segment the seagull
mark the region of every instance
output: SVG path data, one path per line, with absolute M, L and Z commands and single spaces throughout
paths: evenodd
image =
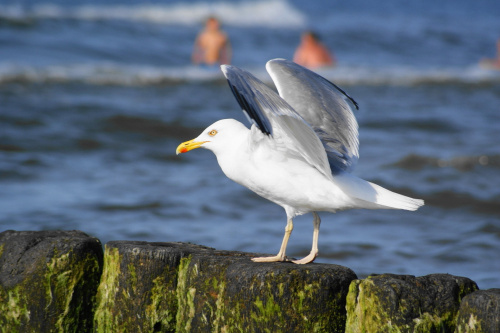
M 181 143 L 176 150 L 177 154 L 200 148 L 208 149 L 214 153 L 223 172 L 227 177 L 280 206 L 285 210 L 287 218 L 284 237 L 277 256 L 251 258 L 255 262 L 276 262 L 291 261 L 297 264 L 308 264 L 318 256 L 318 238 L 321 220 L 317 212 L 322 211 L 333 213 L 350 209 L 400 209 L 414 211 L 424 204 L 423 200 L 412 198 L 395 193 L 351 174 L 359 156 L 358 125 L 350 104 L 358 109 L 358 103 L 337 86 L 314 72 L 288 60 L 274 59 L 267 62 L 266 69 L 276 86 L 278 93 L 248 72 L 235 66 L 222 65 L 221 68 L 238 103 L 251 123 L 250 129 L 235 119 L 219 120 L 207 128 L 195 139 Z M 293 218 L 311 212 L 313 216 L 313 240 L 310 254 L 299 260 L 292 260 L 286 257 L 287 244 L 293 229 Z

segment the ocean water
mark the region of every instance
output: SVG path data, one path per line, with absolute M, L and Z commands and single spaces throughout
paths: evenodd
M 356 114 L 360 127 L 360 159 L 354 174 L 392 190 L 427 201 L 425 206 L 416 212 L 355 210 L 335 214 L 323 213 L 317 262 L 336 263 L 350 267 L 361 277 L 374 273 L 426 274 L 447 273 L 473 278 L 482 289 L 500 286 L 500 72 L 479 67 L 480 58 L 495 57 L 495 42 L 500 36 L 500 2 L 494 1 L 386 1 L 382 4 L 366 0 L 321 2 L 317 1 L 254 0 L 232 1 L 22 1 L 9 0 L 0 2 L 0 230 L 79 229 L 103 240 L 185 241 L 223 249 L 276 254 L 279 248 L 286 222 L 284 210 L 225 178 L 211 153 L 200 149 L 177 157 L 174 150 L 180 142 L 196 137 L 210 123 L 226 117 L 246 121 L 220 72 L 191 66 L 190 55 L 194 38 L 208 15 L 218 15 L 233 45 L 233 64 L 249 70 L 271 84 L 263 66 L 267 60 L 278 57 L 291 58 L 303 29 L 315 29 L 338 59 L 338 67 L 319 72 L 348 92 L 361 105 Z M 312 236 L 312 215 L 297 217 L 287 252 L 290 256 L 301 257 L 309 252 Z

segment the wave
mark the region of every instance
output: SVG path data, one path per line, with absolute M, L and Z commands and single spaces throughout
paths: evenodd
M 331 69 L 319 70 L 318 73 L 327 78 L 340 84 L 347 85 L 411 85 L 434 84 L 438 85 L 449 84 L 469 84 L 474 85 L 493 84 L 500 83 L 500 71 L 490 70 L 484 69 L 477 65 L 473 65 L 465 68 L 432 68 L 398 67 L 399 66 L 371 68 L 356 66 L 348 66 Z
M 128 5 L 99 5 L 65 6 L 53 4 L 38 4 L 31 6 L 9 5 L 0 5 L 0 20 L 15 24 L 31 22 L 38 20 L 55 19 L 68 19 L 88 21 L 103 20 L 115 20 L 136 21 L 172 25 L 198 25 L 210 15 L 220 17 L 224 24 L 238 26 L 298 27 L 303 27 L 306 22 L 305 16 L 298 10 L 284 0 L 274 0 L 270 1 L 258 0 L 259 1 L 229 2 L 222 1 L 210 3 L 206 2 L 168 4 L 170 5 L 154 4 Z
M 435 192 L 425 196 L 424 198 L 427 205 L 450 209 L 458 209 L 467 208 L 471 209 L 476 213 L 492 215 L 496 215 L 500 214 L 500 206 L 498 203 L 500 198 L 498 196 L 490 199 L 483 199 L 471 194 L 461 192 L 454 190 L 445 190 L 443 191 Z
M 163 139 L 166 138 L 170 138 L 179 139 L 198 135 L 204 128 L 192 127 L 186 127 L 178 122 L 169 123 L 145 117 L 121 115 L 116 115 L 106 119 L 104 128 L 106 132 L 124 132 L 141 134 L 145 135 L 150 139 L 151 137 Z M 88 141 L 91 139 L 87 139 L 84 141 Z M 2 147 L 0 144 L 0 151 Z
M 494 184 L 489 182 L 487 186 L 483 183 L 488 174 L 494 174 L 500 167 L 500 154 L 455 156 L 447 159 L 415 154 L 410 154 L 389 166 L 418 172 L 425 169 L 431 172 L 422 171 L 422 175 L 426 175 L 421 181 L 422 185 L 428 189 L 421 190 L 409 189 L 394 189 L 396 192 L 415 197 L 424 199 L 426 205 L 449 209 L 462 209 L 471 210 L 479 214 L 496 215 L 500 214 L 500 196 Z M 453 177 L 448 172 L 440 173 L 434 169 L 452 168 L 458 171 Z M 475 172 L 475 175 L 463 175 L 467 172 Z M 491 169 L 488 173 L 487 168 Z
M 35 67 L 17 66 L 13 66 L 5 65 L 0 68 L 0 84 L 5 83 L 74 83 L 72 82 L 96 85 L 111 85 L 132 86 L 155 85 L 178 83 L 189 81 L 206 81 L 223 80 L 222 72 L 217 69 L 207 69 L 200 67 L 192 66 L 169 68 L 149 66 L 129 65 L 124 65 L 101 63 L 103 64 L 86 64 L 56 65 L 39 68 Z
M 172 67 L 141 65 L 132 65 L 112 63 L 96 63 L 56 65 L 42 67 L 24 66 L 13 64 L 5 63 L 0 65 L 0 84 L 13 83 L 57 83 L 61 84 L 75 82 L 94 85 L 146 86 L 150 85 L 177 84 L 194 81 L 225 81 L 222 73 L 217 67 L 211 68 L 199 67 L 191 65 Z M 488 85 L 500 83 L 500 71 L 489 71 L 476 67 L 472 67 L 463 69 L 455 68 L 436 70 L 430 69 L 423 70 L 408 68 L 396 68 L 392 67 L 375 69 L 371 68 L 341 66 L 333 69 L 319 70 L 318 73 L 335 83 L 343 86 L 358 85 L 417 85 L 424 84 L 447 85 L 453 84 L 472 85 Z M 265 82 L 271 82 L 270 77 L 262 66 L 251 68 L 240 66 L 250 71 Z
M 470 171 L 477 167 L 485 167 L 500 168 L 500 155 L 490 155 L 468 156 L 459 156 L 448 159 L 442 159 L 434 157 L 412 154 L 405 157 L 391 166 L 393 166 L 409 170 L 419 170 L 430 167 L 431 168 L 441 168 L 450 167 L 462 171 Z

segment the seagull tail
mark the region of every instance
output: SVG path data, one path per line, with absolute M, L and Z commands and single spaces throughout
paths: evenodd
M 363 201 L 374 204 L 373 206 L 367 208 L 378 209 L 400 209 L 414 211 L 424 205 L 424 200 L 412 198 L 388 190 L 376 184 L 364 180 L 344 172 L 343 174 L 335 177 L 342 189 L 350 196 Z
M 375 197 L 375 203 L 390 208 L 396 209 L 400 209 L 412 211 L 416 210 L 423 205 L 424 205 L 424 201 L 420 199 L 416 199 L 393 192 L 373 183 L 367 182 L 374 190 L 376 194 Z

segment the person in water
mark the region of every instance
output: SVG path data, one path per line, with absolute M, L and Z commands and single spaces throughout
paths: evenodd
M 195 64 L 205 64 L 211 66 L 218 64 L 230 64 L 231 58 L 231 48 L 229 39 L 225 32 L 220 29 L 220 24 L 217 18 L 213 17 L 210 17 L 206 20 L 205 27 L 198 35 L 195 41 L 192 57 L 192 62 Z
M 491 58 L 486 59 L 482 59 L 480 62 L 480 66 L 481 66 L 488 69 L 493 69 L 500 70 L 500 37 L 497 41 L 497 54 L 496 58 L 491 59 Z
M 311 31 L 307 31 L 302 34 L 301 38 L 301 42 L 296 51 L 294 55 L 293 61 L 302 66 L 307 67 L 312 69 L 322 67 L 331 67 L 335 66 L 335 59 L 326 47 L 321 43 L 317 34 Z

